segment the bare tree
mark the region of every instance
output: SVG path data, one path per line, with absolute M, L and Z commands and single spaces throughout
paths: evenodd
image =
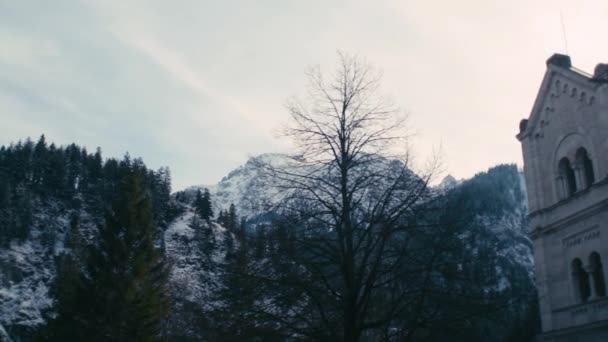
M 428 185 L 439 163 L 429 163 L 428 170 L 413 172 L 402 118 L 394 105 L 380 94 L 380 74 L 356 57 L 339 54 L 338 70 L 327 81 L 318 67 L 308 71 L 310 83 L 306 101 L 290 100 L 288 107 L 292 119 L 284 134 L 297 145 L 298 152 L 288 160 L 258 160 L 267 184 L 275 189 L 277 197 L 273 213 L 282 214 L 265 230 L 263 239 L 243 236 L 257 244 L 257 254 L 264 256 L 248 264 L 247 272 L 239 278 L 246 285 L 255 287 L 246 310 L 252 336 L 265 336 L 265 340 L 297 339 L 327 341 L 419 341 L 445 337 L 435 334 L 439 330 L 454 332 L 463 327 L 471 327 L 509 302 L 493 299 L 497 271 L 492 259 L 493 246 L 469 228 L 476 214 L 457 196 L 446 196 Z
M 304 271 L 301 277 L 311 280 L 312 284 L 296 280 L 291 284 L 305 295 L 315 315 L 302 320 L 322 322 L 317 332 L 320 337 L 341 327 L 342 331 L 325 337 L 347 341 L 358 341 L 367 330 L 381 328 L 409 304 L 401 298 L 408 290 L 390 291 L 407 262 L 408 220 L 414 219 L 417 204 L 429 201 L 428 184 L 433 172 L 418 176 L 412 172 L 403 129 L 404 121 L 393 104 L 379 94 L 380 74 L 360 59 L 340 53 L 338 71 L 327 81 L 318 67 L 308 72 L 310 82 L 307 102 L 292 100 L 288 106 L 293 123 L 285 130 L 286 135 L 294 141 L 299 151 L 293 162 L 279 166 L 265 165 L 269 177 L 282 195 L 279 205 L 283 212 L 297 218 L 298 229 L 292 236 L 299 253 L 294 254 Z

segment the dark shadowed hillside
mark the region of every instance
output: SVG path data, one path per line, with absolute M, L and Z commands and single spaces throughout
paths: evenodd
M 168 268 L 169 312 L 162 329 L 163 336 L 170 340 L 248 340 L 264 336 L 263 340 L 285 340 L 287 336 L 297 337 L 287 322 L 273 319 L 303 313 L 308 304 L 298 291 L 272 286 L 262 280 L 307 277 L 286 263 L 296 252 L 289 243 L 289 222 L 276 220 L 265 211 L 276 192 L 260 181 L 254 162 L 249 162 L 224 178 L 219 184 L 208 186 L 215 216 L 204 217 L 197 201 L 197 187 L 171 195 L 169 169 L 149 170 L 141 160 L 126 156 L 121 160 L 103 159 L 99 150 L 94 155 L 76 145 L 58 146 L 47 143 L 43 136 L 37 143 L 26 140 L 0 149 L 0 333 L 24 341 L 48 336 L 49 322 L 69 304 L 69 293 L 79 279 L 63 276 L 61 270 L 69 266 L 74 272 L 89 269 L 87 256 L 98 248 L 108 212 L 121 192 L 121 185 L 132 172 L 141 173 L 144 196 L 149 199 L 154 229 L 154 245 L 162 254 Z M 531 244 L 526 235 L 526 197 L 520 173 L 514 165 L 500 165 L 463 182 L 452 181 L 433 191 L 442 193 L 448 208 L 467 212 L 465 219 L 454 224 L 458 234 L 457 248 L 452 248 L 441 257 L 463 260 L 452 273 L 444 270 L 434 288 L 452 292 L 461 283 L 458 275 L 476 280 L 473 293 L 497 304 L 483 307 L 484 311 L 462 320 L 464 302 L 448 301 L 446 293 L 427 298 L 427 306 L 440 311 L 445 319 L 428 322 L 442 328 L 434 332 L 421 328 L 415 337 L 441 341 L 449 336 L 452 340 L 471 341 L 527 341 L 536 328 Z M 408 324 L 410 317 L 404 314 L 403 320 L 391 324 Z M 280 155 L 260 157 L 280 161 Z M 458 318 L 457 322 L 448 322 L 447 317 Z

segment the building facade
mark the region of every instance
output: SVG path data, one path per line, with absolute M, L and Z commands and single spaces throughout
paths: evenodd
M 521 121 L 518 139 L 522 145 L 529 209 L 530 235 L 534 245 L 535 270 L 542 327 L 541 341 L 579 341 L 591 342 L 608 341 L 608 303 L 606 277 L 608 258 L 608 65 L 599 64 L 592 75 L 573 68 L 569 56 L 556 54 L 547 60 L 547 69 L 529 118 Z

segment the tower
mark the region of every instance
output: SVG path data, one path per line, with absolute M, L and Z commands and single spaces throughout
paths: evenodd
M 541 341 L 608 341 L 608 301 L 605 276 L 608 259 L 608 65 L 599 64 L 592 76 L 572 67 L 570 56 L 555 54 L 546 61 L 547 68 L 529 118 L 521 121 L 518 139 L 522 145 L 525 177 L 528 194 L 530 233 L 534 246 L 535 270 L 542 327 Z

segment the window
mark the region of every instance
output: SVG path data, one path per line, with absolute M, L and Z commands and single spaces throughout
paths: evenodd
M 570 196 L 575 193 L 577 189 L 576 184 L 576 179 L 574 171 L 572 167 L 568 158 L 564 157 L 560 161 L 558 166 L 560 178 L 564 184 L 564 188 L 566 197 Z
M 594 252 L 589 256 L 590 272 L 592 276 L 593 284 L 595 290 L 595 294 L 599 297 L 606 297 L 606 288 L 604 276 L 603 269 L 600 255 L 596 252 Z
M 587 153 L 586 149 L 581 147 L 576 154 L 576 159 L 578 166 L 582 169 L 583 183 L 582 181 L 583 186 L 587 188 L 591 186 L 595 181 L 593 166 L 592 162 Z
M 573 284 L 575 291 L 575 298 L 580 302 L 586 302 L 589 298 L 591 294 L 589 279 L 586 271 L 584 270 L 582 262 L 580 259 L 577 258 L 572 261 L 572 272 Z

